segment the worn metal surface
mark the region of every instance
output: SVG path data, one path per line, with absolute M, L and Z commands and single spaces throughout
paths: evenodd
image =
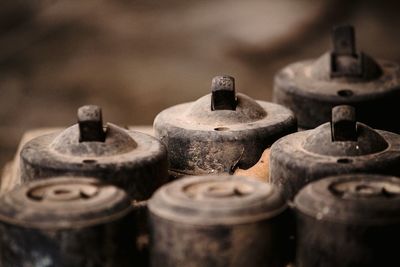
M 17 185 L 21 183 L 20 176 L 20 157 L 19 155 L 22 148 L 26 143 L 35 138 L 41 136 L 53 133 L 58 133 L 62 132 L 63 128 L 38 128 L 26 132 L 22 138 L 19 145 L 14 159 L 4 167 L 1 179 L 0 192 L 0 196 L 14 189 Z M 137 266 L 147 266 L 148 254 L 148 241 L 147 218 L 147 201 L 134 201 L 133 204 L 136 219 L 135 224 L 137 227 L 138 235 L 136 241 L 136 245 L 140 260 L 136 261 Z M 128 126 L 127 129 L 147 134 L 148 135 L 154 135 L 152 126 Z
M 13 159 L 3 166 L 1 177 L 0 190 L 0 195 L 1 195 L 13 189 L 17 185 L 21 183 L 20 178 L 20 152 L 22 148 L 26 143 L 35 138 L 41 136 L 53 133 L 59 133 L 64 129 L 57 127 L 47 127 L 45 128 L 38 128 L 27 131 L 22 137 L 20 141 L 14 157 Z M 152 126 L 148 125 L 144 125 L 140 126 L 129 126 L 123 127 L 131 131 L 140 132 L 154 137 L 154 132 Z
M 106 137 L 106 132 L 103 128 L 102 112 L 99 106 L 87 105 L 78 109 L 78 113 L 79 137 L 79 142 L 93 142 L 95 141 L 100 142 L 104 142 Z
M 229 76 L 224 76 L 222 77 L 217 77 L 213 78 L 211 88 L 211 108 L 214 112 L 214 110 L 236 110 L 237 102 L 236 94 L 235 89 L 235 81 L 233 77 Z
M 398 255 L 398 244 L 400 237 L 400 178 L 396 177 L 364 174 L 346 175 L 327 178 L 310 184 L 300 191 L 295 200 L 297 223 L 297 267 L 353 267 L 400 266 L 400 259 Z
M 369 125 L 374 128 L 396 132 L 400 132 L 400 125 L 394 121 L 389 119 L 400 111 L 397 103 L 400 96 L 400 70 L 398 64 L 383 60 L 375 60 L 364 53 L 355 51 L 355 43 L 354 30 L 350 25 L 334 28 L 332 36 L 333 49 L 316 60 L 308 60 L 294 63 L 284 68 L 275 76 L 273 96 L 273 101 L 288 107 L 297 115 L 299 127 L 307 129 L 313 128 L 329 120 L 331 110 L 334 106 L 344 104 L 353 105 L 357 110 L 357 119 Z
M 55 267 L 134 266 L 137 259 L 134 244 L 136 233 L 134 211 L 129 196 L 122 190 L 92 178 L 66 177 L 55 178 L 30 182 L 3 196 L 0 201 L 0 259 L 2 266 L 19 267 L 38 266 Z
M 247 168 L 252 166 L 258 161 L 264 150 L 280 137 L 293 132 L 297 129 L 296 120 L 292 112 L 282 106 L 262 101 L 256 101 L 243 94 L 237 93 L 235 97 L 236 101 L 233 101 L 234 81 L 232 77 L 226 76 L 216 76 L 212 84 L 212 94 L 207 95 L 194 102 L 177 105 L 163 111 L 155 118 L 154 125 L 156 136 L 166 145 L 168 150 L 171 170 L 180 173 L 193 175 L 198 174 L 232 172 L 236 167 Z M 217 97 L 219 109 L 212 110 Z M 227 97 L 226 103 L 219 98 Z M 216 94 L 221 91 L 226 93 Z
M 285 196 L 292 198 L 302 187 L 308 183 L 330 175 L 353 173 L 377 173 L 400 176 L 400 136 L 396 134 L 379 130 L 375 130 L 359 122 L 356 123 L 356 141 L 353 140 L 353 133 L 349 135 L 347 131 L 351 131 L 346 127 L 336 127 L 350 122 L 350 129 L 353 129 L 353 124 L 352 117 L 343 116 L 336 114 L 342 112 L 351 115 L 351 113 L 346 113 L 352 108 L 345 106 L 341 106 L 333 110 L 333 123 L 326 123 L 314 129 L 296 133 L 283 137 L 272 145 L 270 155 L 270 181 L 282 188 Z M 334 141 L 332 129 L 334 129 L 334 135 L 343 137 L 340 141 Z
M 291 251 L 289 243 L 289 237 L 291 231 L 288 219 L 290 215 L 285 202 L 279 191 L 274 186 L 248 178 L 231 176 L 200 176 L 180 179 L 160 188 L 149 201 L 150 221 L 150 244 L 151 266 L 175 267 L 180 266 L 228 266 L 232 267 L 247 266 L 285 266 Z
M 60 133 L 54 133 L 38 137 L 26 143 L 20 152 L 21 160 L 20 165 L 21 183 L 28 181 L 62 175 L 73 176 L 88 176 L 97 177 L 105 181 L 124 188 L 134 200 L 143 200 L 149 198 L 154 191 L 168 180 L 168 169 L 167 152 L 163 144 L 153 137 L 137 132 L 124 129 L 109 123 L 105 128 L 105 142 L 92 140 L 91 138 L 97 139 L 101 134 L 96 135 L 95 131 L 104 131 L 99 126 L 101 122 L 90 123 L 82 117 L 78 118 L 79 123 L 68 128 Z M 85 133 L 82 137 L 83 129 Z
M 332 141 L 336 142 L 341 141 L 357 141 L 358 137 L 357 136 L 357 130 L 355 108 L 351 106 L 345 106 L 341 105 L 333 108 L 332 110 L 331 131 L 332 137 Z

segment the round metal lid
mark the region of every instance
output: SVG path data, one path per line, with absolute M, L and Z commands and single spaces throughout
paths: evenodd
M 159 120 L 164 120 L 172 125 L 192 130 L 207 131 L 218 131 L 252 129 L 280 123 L 293 117 L 292 111 L 279 105 L 262 101 L 256 101 L 243 94 L 235 92 L 235 82 L 233 77 L 227 76 L 218 76 L 213 79 L 211 88 L 212 93 L 202 97 L 194 102 L 186 103 L 174 106 L 167 109 L 160 113 L 155 120 L 155 125 Z
M 164 186 L 157 191 L 149 201 L 148 206 L 150 211 L 157 216 L 173 221 L 197 225 L 236 224 L 253 222 L 270 218 L 282 212 L 286 209 L 286 203 L 279 190 L 272 185 L 243 177 L 229 176 L 197 176 L 180 179 Z
M 0 200 L 0 220 L 6 223 L 24 227 L 46 229 L 64 229 L 90 226 L 105 223 L 116 220 L 129 213 L 132 209 L 130 200 L 124 191 L 114 186 L 105 184 L 98 180 L 93 178 L 71 177 L 58 177 L 54 178 L 34 181 L 23 185 L 3 196 Z
M 370 174 L 348 174 L 350 175 L 335 176 L 327 178 L 311 183 L 302 189 L 295 198 L 294 202 L 297 210 L 319 220 L 339 221 L 348 223 L 365 224 L 370 224 L 390 222 L 400 222 L 400 178 L 396 177 Z
M 329 81 L 336 78 L 339 82 L 350 83 L 365 82 L 377 79 L 383 74 L 381 65 L 368 55 L 362 52 L 356 52 L 355 32 L 353 27 L 349 25 L 343 25 L 333 28 L 332 34 L 332 41 L 333 47 L 332 51 L 324 54 L 309 65 L 305 71 L 309 76 L 312 79 L 323 81 Z
M 341 106 L 337 106 L 332 109 L 332 119 L 331 123 L 327 123 L 320 126 L 313 130 L 308 131 L 308 134 L 304 140 L 302 146 L 306 150 L 318 154 L 330 156 L 356 156 L 372 154 L 385 150 L 388 146 L 388 144 L 384 138 L 375 130 L 361 123 L 357 123 L 356 120 L 355 110 L 352 106 L 342 105 Z
M 90 156 L 111 156 L 128 152 L 135 149 L 138 145 L 126 130 L 111 124 L 104 128 L 103 126 L 101 109 L 97 106 L 89 105 L 79 108 L 78 113 L 78 124 L 71 126 L 58 135 L 50 144 L 50 148 L 59 153 L 64 155 L 89 157 Z
M 390 89 L 394 86 L 393 81 L 397 81 L 399 69 L 397 65 L 387 61 L 380 60 L 376 60 L 364 53 L 356 51 L 355 34 L 354 29 L 350 24 L 333 28 L 332 37 L 333 49 L 316 59 L 294 63 L 284 69 L 285 77 L 289 79 L 295 79 L 301 89 L 317 95 L 330 95 L 340 97 L 346 95 L 337 94 L 338 87 L 345 88 L 353 91 L 356 95 L 370 94 L 377 90 L 377 84 L 379 84 L 379 90 L 374 93 L 379 94 L 386 89 Z
M 143 161 L 155 155 L 165 153 L 165 149 L 161 143 L 154 137 L 138 132 L 126 130 L 116 125 L 109 123 L 104 128 L 102 120 L 101 109 L 97 106 L 89 105 L 79 108 L 78 113 L 78 123 L 66 129 L 60 133 L 56 133 L 40 136 L 28 142 L 22 149 L 21 154 L 24 159 L 39 167 L 44 164 L 56 169 L 82 168 L 86 170 L 98 166 L 97 164 L 102 164 L 103 168 L 109 164 L 113 165 L 117 164 Z
M 362 52 L 356 51 L 354 27 L 347 25 L 334 27 L 332 34 L 333 49 L 316 59 L 304 60 L 290 64 L 276 74 L 274 80 L 273 101 L 289 108 L 297 115 L 299 128 L 312 129 L 328 120 L 331 108 L 337 105 L 352 105 L 357 107 L 359 117 L 362 121 L 375 128 L 399 133 L 400 128 L 397 123 L 389 119 L 393 114 L 397 114 L 399 109 L 396 100 L 400 95 L 400 66 L 394 62 L 383 60 L 376 60 Z

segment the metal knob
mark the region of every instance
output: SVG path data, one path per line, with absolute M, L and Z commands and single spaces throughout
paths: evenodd
M 77 113 L 78 119 L 79 129 L 80 133 L 79 142 L 91 142 L 95 141 L 100 142 L 105 142 L 106 133 L 103 128 L 102 116 L 102 112 L 100 107 L 93 105 L 86 105 L 79 108 Z
M 211 88 L 212 92 L 211 101 L 211 110 L 236 110 L 237 103 L 235 89 L 235 81 L 233 77 L 229 76 L 217 76 L 213 78 Z
M 351 106 L 347 105 L 341 105 L 333 108 L 332 111 L 332 118 L 331 125 L 332 141 L 336 142 L 337 141 L 357 141 L 357 136 L 356 117 L 355 108 Z

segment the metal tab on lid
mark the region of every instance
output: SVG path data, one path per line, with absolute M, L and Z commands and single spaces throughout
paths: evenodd
M 331 123 L 332 141 L 336 142 L 337 141 L 357 141 L 357 132 L 356 117 L 355 108 L 351 106 L 345 105 L 340 105 L 342 106 L 337 106 L 332 109 L 332 119 Z
M 334 77 L 350 76 L 361 77 L 363 74 L 363 66 L 362 53 L 357 55 L 356 49 L 354 28 L 349 25 L 344 25 L 342 26 L 334 27 L 332 32 L 333 50 L 331 53 L 331 76 Z
M 212 90 L 211 103 L 211 110 L 235 110 L 236 108 L 237 102 L 235 90 L 235 81 L 233 77 L 229 76 L 217 76 L 212 79 L 211 92 Z
M 78 117 L 79 130 L 80 132 L 79 138 L 79 142 L 93 142 L 91 141 L 103 142 L 105 141 L 106 133 L 103 128 L 102 113 L 101 108 L 97 106 L 93 105 L 87 105 L 79 108 L 77 113 Z

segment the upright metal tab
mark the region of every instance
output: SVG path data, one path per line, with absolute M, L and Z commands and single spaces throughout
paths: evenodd
M 213 78 L 211 88 L 212 92 L 211 101 L 211 110 L 236 110 L 237 103 L 235 89 L 235 81 L 233 77 L 229 76 L 217 76 Z
M 93 105 L 86 105 L 78 108 L 78 122 L 79 126 L 80 134 L 79 142 L 91 142 L 95 141 L 100 142 L 104 142 L 105 140 L 106 134 L 103 128 L 102 115 L 101 108 L 97 106 Z
M 342 55 L 355 56 L 356 54 L 355 36 L 355 32 L 353 27 L 349 25 L 342 25 L 344 26 L 339 26 L 334 28 L 332 32 L 333 49 L 333 53 L 337 55 Z
M 347 105 L 341 105 L 333 108 L 332 111 L 332 117 L 331 126 L 332 140 L 333 142 L 340 141 L 357 141 L 356 115 L 354 107 Z
M 354 76 L 358 77 L 363 75 L 363 54 L 361 53 L 358 54 L 356 50 L 355 33 L 353 26 L 349 25 L 341 25 L 333 28 L 332 35 L 333 50 L 331 53 L 331 77 L 335 77 Z

